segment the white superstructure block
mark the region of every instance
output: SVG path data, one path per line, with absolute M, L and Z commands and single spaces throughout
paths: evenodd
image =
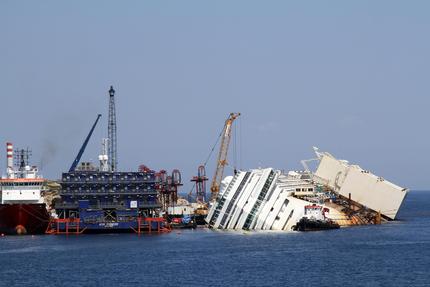
M 323 153 L 318 167 L 315 173 L 314 180 L 331 188 L 338 193 L 346 198 L 351 196 L 351 200 L 369 208 L 389 218 L 394 220 L 401 205 L 409 189 L 400 187 L 363 169 L 356 165 L 351 165 L 345 161 L 339 160 L 327 153 Z

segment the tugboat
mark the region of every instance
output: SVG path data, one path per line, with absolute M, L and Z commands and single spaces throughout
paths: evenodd
M 197 228 L 197 224 L 195 219 L 193 216 L 187 215 L 183 215 L 182 217 L 170 216 L 168 217 L 168 221 L 170 225 L 171 228 L 176 229 L 193 229 Z
M 325 216 L 326 212 L 329 212 L 329 209 L 315 204 L 305 206 L 304 216 L 291 228 L 295 231 L 315 231 L 333 229 L 338 229 L 340 228 L 339 224 L 338 224 Z
M 43 196 L 43 192 L 46 180 L 38 175 L 38 168 L 35 166 L 30 166 L 28 162 L 30 151 L 27 149 L 16 150 L 16 160 L 18 168 L 16 170 L 13 160 L 14 151 L 12 143 L 7 143 L 7 175 L 0 179 L 0 234 L 11 234 L 15 235 L 34 234 L 44 234 L 48 226 L 50 218 Z
M 193 228 L 191 229 L 197 228 L 198 223 L 197 222 L 195 214 L 195 207 L 191 204 L 184 198 L 178 198 L 175 205 L 168 206 L 165 216 L 167 220 L 170 224 L 171 228 L 178 229 L 184 229 Z

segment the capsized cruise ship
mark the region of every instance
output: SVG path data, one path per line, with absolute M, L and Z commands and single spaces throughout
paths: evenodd
M 210 228 L 219 229 L 248 230 L 292 230 L 305 215 L 305 211 L 310 205 L 318 206 L 320 210 L 324 210 L 324 218 L 341 226 L 365 224 L 373 224 L 395 219 L 398 211 L 409 189 L 400 187 L 357 166 L 349 164 L 346 160 L 338 160 L 330 154 L 314 148 L 316 155 L 315 161 L 319 164 L 316 171 L 311 171 L 307 164 L 310 160 L 302 161 L 305 171 L 291 171 L 287 173 L 270 168 L 239 171 L 233 176 L 226 177 L 222 183 L 221 191 L 209 211 L 206 221 Z

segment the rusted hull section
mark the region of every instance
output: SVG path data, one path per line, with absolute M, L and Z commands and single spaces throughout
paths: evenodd
M 0 207 L 0 233 L 5 234 L 13 235 L 36 234 L 44 234 L 48 226 L 50 217 L 46 209 L 46 204 L 2 204 Z

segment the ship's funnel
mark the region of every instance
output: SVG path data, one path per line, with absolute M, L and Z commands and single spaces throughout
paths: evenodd
M 7 173 L 9 177 L 13 172 L 14 170 L 13 161 L 13 144 L 9 142 L 7 144 L 6 142 L 7 150 Z

